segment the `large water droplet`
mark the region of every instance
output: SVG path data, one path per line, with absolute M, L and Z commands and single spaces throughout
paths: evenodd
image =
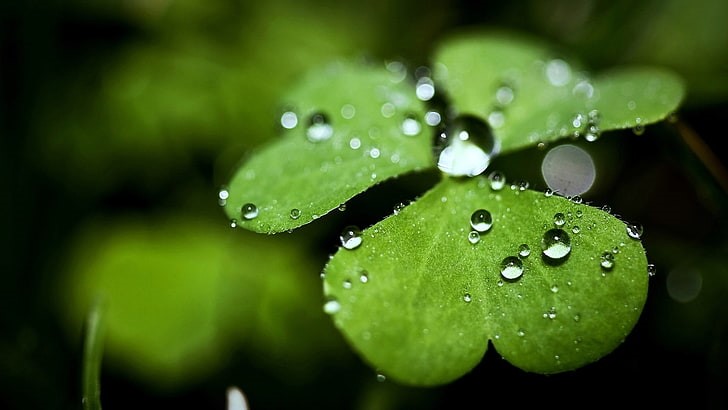
M 548 61 L 545 67 L 545 74 L 549 82 L 554 86 L 563 86 L 567 84 L 571 81 L 571 68 L 568 63 L 563 60 L 559 59 L 555 59 Z
M 252 203 L 245 203 L 241 208 L 241 214 L 244 219 L 249 220 L 253 219 L 257 217 L 259 213 L 257 206 Z
M 437 137 L 435 148 L 438 168 L 443 172 L 452 176 L 466 176 L 471 177 L 481 174 L 488 166 L 491 160 L 499 151 L 499 142 L 494 136 L 488 124 L 477 117 L 470 115 L 463 115 L 458 117 L 447 126 Z
M 490 212 L 484 209 L 479 209 L 474 212 L 471 216 L 470 221 L 470 225 L 474 230 L 482 233 L 487 231 L 491 228 L 493 223 L 492 218 Z
M 501 263 L 501 274 L 505 279 L 510 280 L 514 280 L 519 278 L 523 273 L 523 264 L 521 260 L 517 257 L 513 256 L 507 256 Z
M 559 260 L 567 256 L 571 252 L 571 247 L 569 235 L 565 231 L 555 228 L 545 232 L 541 242 L 543 253 L 546 256 L 551 259 Z
M 314 113 L 309 119 L 308 127 L 306 133 L 308 139 L 312 142 L 319 142 L 327 140 L 333 135 L 333 129 L 327 116 L 322 113 Z
M 627 224 L 626 231 L 627 229 L 627 233 L 630 238 L 639 240 L 643 234 L 643 228 L 641 225 L 637 224 Z
M 362 234 L 359 228 L 355 226 L 351 225 L 345 228 L 342 232 L 340 236 L 340 240 L 343 247 L 350 250 L 356 248 L 361 245 L 362 241 Z
M 615 262 L 615 258 L 613 253 L 611 252 L 606 251 L 601 255 L 600 260 L 600 264 L 601 268 L 607 271 L 612 270 L 614 266 Z

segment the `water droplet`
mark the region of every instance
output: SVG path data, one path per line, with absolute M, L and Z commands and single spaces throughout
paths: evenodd
M 357 226 L 351 225 L 345 228 L 342 232 L 340 236 L 340 240 L 343 247 L 350 250 L 356 248 L 361 245 L 363 239 L 360 230 Z
M 543 254 L 550 259 L 559 260 L 567 256 L 571 252 L 570 239 L 566 232 L 558 228 L 554 228 L 545 232 L 541 242 Z
M 339 205 L 337 209 L 342 212 L 346 211 L 347 206 L 346 203 L 343 203 Z
M 352 285 L 351 281 L 349 279 L 345 279 L 342 283 L 343 288 L 346 289 L 351 289 Z
M 341 116 L 345 119 L 350 119 L 354 117 L 356 112 L 356 110 L 354 106 L 350 104 L 346 104 L 342 106 L 341 111 Z
M 479 242 L 480 240 L 480 236 L 479 232 L 475 231 L 470 231 L 468 235 L 468 240 L 471 244 L 475 244 Z
M 361 270 L 359 278 L 361 283 L 368 283 L 369 281 L 369 275 L 367 271 L 365 270 Z
M 554 284 L 555 285 L 552 285 L 550 289 L 551 289 L 552 293 L 558 293 L 559 289 L 558 285 Z
M 563 86 L 567 84 L 571 81 L 571 68 L 568 63 L 563 60 L 559 59 L 553 59 L 546 63 L 545 68 L 545 73 L 546 77 L 550 83 L 554 86 Z
M 488 166 L 491 160 L 499 151 L 499 142 L 494 136 L 488 124 L 477 117 L 472 115 L 463 115 L 458 117 L 451 123 L 436 137 L 435 150 L 438 168 L 443 172 L 452 176 L 466 176 L 471 177 L 481 174 Z
M 573 316 L 573 320 L 576 322 L 579 322 L 581 318 L 580 314 L 576 314 Z M 577 343 L 581 340 L 578 341 L 576 340 L 573 342 Z
M 647 268 L 648 276 L 651 277 L 655 276 L 657 272 L 656 266 L 653 264 L 651 263 L 647 265 Z
M 394 104 L 390 102 L 387 102 L 382 105 L 380 110 L 383 117 L 386 118 L 390 118 L 395 115 L 396 109 L 396 108 Z
M 523 273 L 523 265 L 522 261 L 518 258 L 514 256 L 507 256 L 501 263 L 501 274 L 505 279 L 510 280 L 514 280 L 519 278 Z
M 557 227 L 562 227 L 565 223 L 565 218 L 564 214 L 559 212 L 560 213 L 556 213 L 553 218 L 554 224 Z
M 292 210 L 291 208 L 290 215 L 291 219 L 297 219 L 301 216 L 301 212 L 299 209 L 295 208 L 293 208 Z
M 633 239 L 637 239 L 637 240 L 641 239 L 641 238 L 643 234 L 643 228 L 641 225 L 637 224 L 627 224 L 626 228 L 628 236 Z
M 635 135 L 643 135 L 645 130 L 645 126 L 643 125 L 635 125 L 632 130 Z
M 322 113 L 314 113 L 309 120 L 308 127 L 306 133 L 308 140 L 312 142 L 319 142 L 327 140 L 333 135 L 333 129 L 326 115 Z
M 548 188 L 544 191 L 544 196 L 547 197 L 552 197 L 554 195 L 554 191 L 552 189 Z
M 386 376 L 384 374 L 378 373 L 376 376 L 376 377 L 377 382 L 381 382 L 379 383 L 386 381 Z
M 588 115 L 588 120 L 584 137 L 587 142 L 593 142 L 597 140 L 601 135 L 601 129 L 599 128 L 600 114 L 598 110 L 591 110 Z
M 218 195 L 218 204 L 221 206 L 225 206 L 229 197 L 229 191 L 224 187 L 219 190 Z
M 502 287 L 504 284 L 505 283 L 501 280 L 498 280 L 497 285 L 497 286 Z
M 408 136 L 413 136 L 418 135 L 421 131 L 422 126 L 421 126 L 420 122 L 416 119 L 414 115 L 408 115 L 404 120 L 401 126 L 401 129 L 404 134 Z
M 491 228 L 493 223 L 492 218 L 490 212 L 484 209 L 479 209 L 472 213 L 470 220 L 470 224 L 473 229 L 478 232 L 486 232 Z
M 463 296 L 463 300 L 467 303 L 470 303 L 472 300 L 472 298 L 470 294 L 469 293 L 465 293 Z
M 615 258 L 613 253 L 606 251 L 601 255 L 600 260 L 600 265 L 603 269 L 608 271 L 613 269 L 615 262 Z
M 244 219 L 249 220 L 253 219 L 257 217 L 259 213 L 257 206 L 251 203 L 245 203 L 241 208 L 241 214 Z
M 425 121 L 427 125 L 431 126 L 435 126 L 439 125 L 441 121 L 441 114 L 435 111 L 428 111 L 425 115 Z
M 550 189 L 566 196 L 580 195 L 588 191 L 594 183 L 596 178 L 596 166 L 590 154 L 585 150 L 575 145 L 569 144 L 561 144 L 549 150 L 544 157 L 541 164 L 541 172 L 545 182 Z
M 324 312 L 328 314 L 334 314 L 340 311 L 341 307 L 340 303 L 335 298 L 331 298 L 325 302 L 323 308 Z
M 511 185 L 511 190 L 520 191 L 525 191 L 530 185 L 528 181 L 522 180 L 516 180 L 518 181 L 514 181 Z
M 572 233 L 576 234 L 580 233 L 581 228 L 579 226 L 575 225 L 572 228 Z
M 490 182 L 490 186 L 492 190 L 497 191 L 502 190 L 506 183 L 506 178 L 503 172 L 497 171 L 493 171 L 487 176 Z
M 547 318 L 552 320 L 556 318 L 556 308 L 553 306 L 551 306 L 548 311 L 543 314 L 543 318 Z
M 361 141 L 359 138 L 355 137 L 349 141 L 349 144 L 350 148 L 355 150 L 360 148 L 361 146 Z
M 237 219 L 231 219 L 230 222 L 230 227 L 232 228 L 236 228 L 237 226 Z
M 530 254 L 530 247 L 526 244 L 525 243 L 520 245 L 519 244 L 518 253 L 521 258 L 525 258 L 529 256 Z
M 514 97 L 514 91 L 510 86 L 506 85 L 501 85 L 496 92 L 496 100 L 499 106 L 505 106 L 509 104 L 513 101 Z
M 493 110 L 488 116 L 488 123 L 491 127 L 495 129 L 500 128 L 504 125 L 505 121 L 505 116 L 503 112 L 499 110 Z
M 517 334 L 517 336 L 522 337 L 524 337 L 526 333 L 524 329 L 518 329 Z
M 369 156 L 374 159 L 379 158 L 381 154 L 380 150 L 377 148 L 371 148 L 369 152 Z
M 435 93 L 435 88 L 433 80 L 430 77 L 425 76 L 418 78 L 416 85 L 416 97 L 422 101 L 428 101 L 434 97 Z
M 286 111 L 281 115 L 280 122 L 281 126 L 286 129 L 292 129 L 296 127 L 298 123 L 298 118 L 296 113 L 292 111 Z
M 581 210 L 577 210 L 576 212 L 576 216 L 577 218 L 581 218 L 583 215 L 583 211 Z

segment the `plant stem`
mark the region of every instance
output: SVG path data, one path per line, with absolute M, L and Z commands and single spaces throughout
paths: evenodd
M 82 374 L 82 402 L 84 410 L 101 410 L 100 391 L 100 376 L 101 364 L 103 353 L 103 343 L 105 327 L 105 306 L 102 300 L 98 300 L 91 309 L 86 319 L 84 339 Z

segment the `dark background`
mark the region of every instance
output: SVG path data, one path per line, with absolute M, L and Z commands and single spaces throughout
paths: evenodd
M 655 64 L 669 67 L 684 78 L 689 91 L 675 121 L 649 126 L 641 137 L 615 131 L 589 148 L 608 163 L 603 179 L 585 197 L 645 226 L 644 246 L 657 269 L 642 317 L 623 345 L 599 361 L 573 372 L 548 376 L 524 373 L 503 360 L 491 349 L 477 368 L 452 384 L 430 388 L 413 388 L 375 380 L 375 373 L 350 351 L 326 317 L 314 317 L 315 326 L 281 338 L 283 351 L 291 344 L 305 344 L 293 363 L 283 359 L 257 360 L 267 339 L 237 346 L 225 359 L 180 382 L 155 382 L 150 369 L 115 360 L 103 361 L 100 395 L 105 408 L 224 408 L 226 388 L 237 385 L 244 391 L 253 410 L 272 408 L 440 409 L 464 402 L 475 408 L 532 404 L 567 407 L 642 405 L 716 409 L 728 406 L 728 339 L 727 195 L 724 142 L 728 110 L 728 3 L 719 0 L 495 2 L 375 1 L 355 3 L 279 0 L 265 2 L 145 0 L 111 1 L 46 1 L 6 2 L 0 5 L 0 236 L 0 409 L 81 409 L 81 338 L 78 309 L 83 303 L 62 281 L 81 268 L 68 261 L 84 261 L 87 243 L 76 239 L 87 225 L 96 226 L 99 243 L 114 235 L 130 216 L 144 226 L 174 213 L 203 226 L 228 224 L 216 201 L 217 191 L 247 152 L 273 137 L 278 97 L 305 70 L 335 57 L 363 55 L 424 65 L 435 41 L 463 27 L 503 28 L 535 35 L 569 50 L 593 71 L 621 64 Z M 393 205 L 423 192 L 434 176 L 424 175 L 379 187 L 365 197 L 352 199 L 346 211 L 291 235 L 302 244 L 313 269 L 291 273 L 314 284 L 344 222 L 368 225 L 392 210 Z M 490 165 L 542 188 L 533 160 L 544 154 L 534 148 Z M 328 342 L 317 349 L 316 332 L 325 332 Z M 320 309 L 316 287 L 309 298 Z M 294 319 L 282 319 L 283 332 Z

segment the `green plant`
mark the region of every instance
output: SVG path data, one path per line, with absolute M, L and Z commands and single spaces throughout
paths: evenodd
M 604 132 L 626 128 L 641 134 L 645 126 L 664 120 L 676 111 L 684 96 L 683 82 L 670 72 L 657 67 L 621 67 L 591 76 L 576 61 L 548 45 L 502 33 L 462 33 L 439 43 L 428 68 L 420 68 L 413 77 L 400 61 L 378 66 L 356 61 L 337 62 L 309 74 L 284 96 L 281 120 L 284 135 L 243 162 L 219 197 L 232 226 L 269 234 L 290 231 L 317 220 L 373 186 L 392 178 L 437 167 L 443 172 L 435 186 L 408 205 L 396 207 L 391 216 L 361 231 L 355 226 L 344 227 L 341 248 L 332 256 L 323 273 L 324 307 L 350 344 L 383 377 L 413 385 L 438 385 L 457 379 L 479 363 L 490 343 L 507 361 L 526 371 L 547 374 L 576 369 L 597 360 L 615 349 L 629 334 L 639 318 L 647 296 L 651 267 L 640 239 L 643 228 L 581 198 L 585 190 L 565 191 L 551 186 L 545 192 L 532 190 L 526 181 L 506 181 L 503 172 L 486 170 L 494 157 L 570 139 L 597 141 Z

